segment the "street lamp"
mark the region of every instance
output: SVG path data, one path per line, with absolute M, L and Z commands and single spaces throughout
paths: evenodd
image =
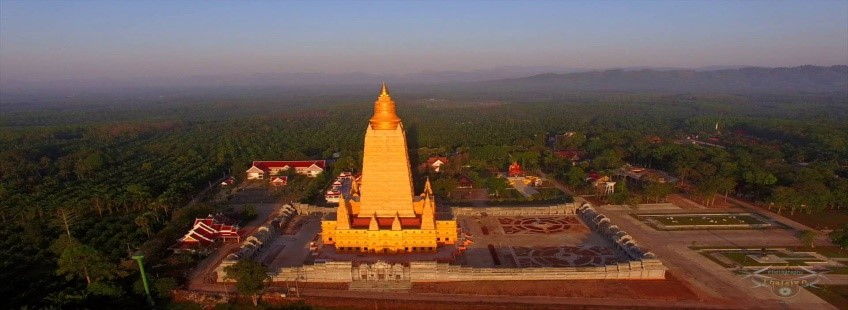
M 139 266 L 140 272 L 148 302 L 150 306 L 154 306 L 155 304 L 150 292 L 148 282 L 144 268 L 142 260 L 143 260 L 144 256 L 143 254 L 137 254 L 132 256 L 132 259 L 136 260 Z

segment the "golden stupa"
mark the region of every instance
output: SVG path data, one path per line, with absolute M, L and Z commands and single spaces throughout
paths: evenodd
M 353 184 L 349 197 L 341 199 L 334 217 L 331 215 L 322 220 L 322 242 L 327 245 L 335 245 L 337 251 L 344 252 L 404 253 L 411 252 L 434 252 L 439 245 L 456 243 L 457 227 L 455 220 L 451 219 L 440 220 L 436 218 L 436 206 L 429 180 L 425 185 L 423 193 L 417 196 L 413 195 L 413 186 L 407 147 L 403 125 L 396 113 L 396 107 L 384 82 L 381 91 L 374 106 L 374 115 L 370 120 L 365 136 L 361 187 Z

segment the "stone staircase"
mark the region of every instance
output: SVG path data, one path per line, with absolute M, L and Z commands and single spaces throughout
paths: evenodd
M 407 280 L 395 280 L 373 281 L 363 281 L 352 281 L 349 286 L 349 290 L 358 291 L 399 291 L 410 290 L 412 287 L 412 282 Z

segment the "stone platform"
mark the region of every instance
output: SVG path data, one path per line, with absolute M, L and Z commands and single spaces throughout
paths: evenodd
M 638 247 L 633 238 L 610 223 L 608 219 L 590 207 L 577 208 L 573 206 L 562 206 L 515 208 L 498 207 L 492 208 L 462 208 L 454 211 L 459 228 L 458 236 L 472 240 L 462 252 L 454 245 L 444 246 L 434 253 L 378 254 L 338 253 L 333 246 L 318 246 L 302 264 L 271 267 L 273 281 L 299 278 L 314 282 L 349 283 L 364 290 L 386 290 L 401 289 L 383 282 L 413 283 L 418 282 L 532 280 L 601 279 L 664 279 L 666 267 L 650 253 Z M 310 229 L 309 234 L 298 235 L 297 239 L 318 240 L 316 231 Z M 278 260 L 294 252 L 282 251 Z M 223 272 L 219 268 L 219 281 L 223 281 Z M 381 283 L 365 283 L 375 281 Z

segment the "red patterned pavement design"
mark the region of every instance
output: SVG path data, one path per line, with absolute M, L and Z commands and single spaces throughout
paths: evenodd
M 595 266 L 602 266 L 618 262 L 617 258 L 613 251 L 608 248 L 599 246 L 584 247 L 558 246 L 532 247 L 514 246 L 512 248 L 519 267 L 523 268 L 532 267 L 572 267 Z
M 502 217 L 498 219 L 505 234 L 546 234 L 559 233 L 567 231 L 587 231 L 588 229 L 584 226 L 574 216 L 557 216 L 555 217 Z

